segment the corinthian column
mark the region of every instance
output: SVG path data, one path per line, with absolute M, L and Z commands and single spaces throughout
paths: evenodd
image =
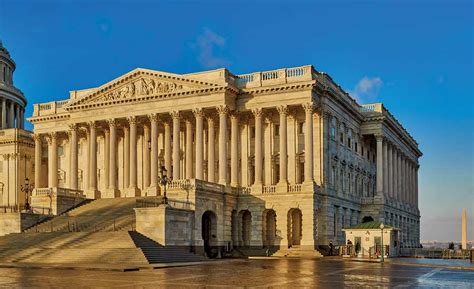
M 77 127 L 75 124 L 71 124 L 70 126 L 69 124 L 70 144 L 70 167 L 69 171 L 70 181 L 69 179 L 70 187 L 71 189 L 76 190 L 78 189 L 78 146 L 77 131 Z
M 313 171 L 313 113 L 314 107 L 312 103 L 307 103 L 303 105 L 305 112 L 305 168 L 304 166 L 305 174 L 305 182 L 312 183 L 314 182 Z
M 203 110 L 200 108 L 198 108 L 193 110 L 194 115 L 196 120 L 195 144 L 196 150 L 196 173 L 195 178 L 201 180 L 203 180 L 203 158 L 203 149 L 204 151 L 203 144 Z
M 95 192 L 97 191 L 97 144 L 96 123 L 93 121 L 88 123 L 89 127 L 89 138 L 88 136 L 89 142 L 90 151 L 89 172 L 89 189 L 94 195 L 91 197 L 95 197 Z
M 262 114 L 263 112 L 261 108 L 257 108 L 252 110 L 255 120 L 255 139 L 254 143 L 255 151 L 255 178 L 254 185 L 262 185 L 262 178 L 263 162 L 262 141 L 263 143 L 262 134 Z
M 111 119 L 107 121 L 109 126 L 110 134 L 110 141 L 109 164 L 109 188 L 112 192 L 111 196 L 109 194 L 109 197 L 115 197 L 117 196 L 117 181 L 116 177 L 117 163 L 117 133 L 116 128 L 117 130 L 117 124 L 115 119 Z
M 239 122 L 238 114 L 235 110 L 231 115 L 231 186 L 235 187 L 239 185 L 238 174 L 239 170 L 238 159 L 238 144 Z
M 7 107 L 6 100 L 4 99 L 2 99 L 2 119 L 1 123 L 2 125 L 2 129 L 8 128 L 7 127 Z
M 151 148 L 151 153 L 150 176 L 150 187 L 148 192 L 155 196 L 157 192 L 158 182 L 158 156 L 159 158 L 158 149 L 158 114 L 149 114 L 148 117 L 150 121 L 151 127 L 151 142 L 150 140 Z
M 41 166 L 42 160 L 42 143 L 41 136 L 38 134 L 34 134 L 33 139 L 34 137 L 35 145 L 35 188 L 41 188 L 42 183 L 41 178 L 41 172 L 42 164 Z
M 166 122 L 165 120 L 164 125 L 165 137 L 164 135 L 165 141 L 164 147 L 165 153 L 165 158 L 164 160 L 165 164 L 165 168 L 169 173 L 173 173 L 171 172 L 172 160 L 172 156 L 171 137 L 171 129 L 170 124 L 167 120 Z
M 123 141 L 123 152 L 124 156 L 123 165 L 123 186 L 124 188 L 128 188 L 130 184 L 130 132 L 129 127 L 125 126 L 123 129 L 124 136 Z
M 149 188 L 150 184 L 150 148 L 151 144 L 150 139 L 150 127 L 148 124 L 144 124 L 144 133 L 143 140 L 144 138 L 143 153 L 143 189 Z
M 219 183 L 223 185 L 227 185 L 227 146 L 226 148 L 227 142 L 227 115 L 229 111 L 228 106 L 223 105 L 218 107 L 217 106 L 217 110 L 219 115 Z
M 192 177 L 193 165 L 193 158 L 192 153 L 193 155 L 192 134 L 192 124 L 191 120 L 187 119 L 186 119 L 185 123 L 186 127 L 186 148 L 185 153 L 186 151 L 185 162 L 185 175 L 186 179 L 191 179 Z
M 109 166 L 110 148 L 110 133 L 109 131 L 106 127 L 104 130 L 104 160 L 103 158 L 104 164 L 104 184 L 105 190 L 108 189 L 109 185 L 109 172 L 110 170 Z
M 136 196 L 138 191 L 137 180 L 137 121 L 136 117 L 132 116 L 134 117 L 129 117 L 128 120 L 130 128 L 130 180 L 129 191 L 133 194 L 131 195 Z
M 208 120 L 208 182 L 215 182 L 215 126 L 213 117 L 209 117 Z
M 57 167 L 58 163 L 57 154 L 57 136 L 56 132 L 53 132 L 49 134 L 47 139 L 48 143 L 48 187 L 57 187 L 58 181 Z
M 180 115 L 179 111 L 174 111 L 170 113 L 170 114 L 173 120 L 173 161 L 172 159 L 173 165 L 173 172 L 172 177 L 175 181 L 181 178 L 180 173 Z
M 387 141 L 383 142 L 383 177 L 384 175 L 383 184 L 383 190 L 385 195 L 388 195 L 388 154 Z
M 377 156 L 376 169 L 376 194 L 379 196 L 383 196 L 384 183 L 383 170 L 383 143 L 384 137 L 381 135 L 375 135 L 376 139 L 376 152 Z
M 279 158 L 280 164 L 279 172 L 280 176 L 279 185 L 287 185 L 288 181 L 287 160 L 288 160 L 287 153 L 287 119 L 288 109 L 286 105 L 284 106 L 278 106 L 277 109 L 279 113 L 280 117 L 279 136 L 279 140 L 280 154 Z

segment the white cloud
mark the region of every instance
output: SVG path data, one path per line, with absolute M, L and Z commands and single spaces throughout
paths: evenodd
M 197 50 L 198 54 L 198 62 L 206 68 L 214 68 L 226 66 L 229 62 L 222 54 L 224 50 L 226 43 L 226 39 L 211 30 L 206 28 L 202 34 L 198 36 L 197 40 L 192 46 Z
M 354 89 L 350 91 L 350 94 L 360 103 L 374 102 L 376 100 L 383 85 L 383 80 L 379 77 L 374 77 L 370 78 L 365 75 L 357 84 Z

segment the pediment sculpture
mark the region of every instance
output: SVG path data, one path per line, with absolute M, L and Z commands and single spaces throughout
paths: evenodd
M 130 82 L 112 91 L 106 93 L 102 96 L 96 98 L 93 102 L 118 100 L 130 98 L 157 94 L 168 93 L 179 91 L 185 89 L 185 88 L 182 84 L 166 81 L 160 79 L 146 78 L 141 78 L 135 81 Z

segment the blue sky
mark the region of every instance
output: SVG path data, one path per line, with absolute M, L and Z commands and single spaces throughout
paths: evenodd
M 29 101 L 26 115 L 32 115 L 32 104 L 68 98 L 68 91 L 97 86 L 137 67 L 141 67 L 179 73 L 191 72 L 225 66 L 236 74 L 311 64 L 318 70 L 328 72 L 335 81 L 363 102 L 383 102 L 419 143 L 424 155 L 420 161 L 420 208 L 422 216 L 422 240 L 458 240 L 460 235 L 460 216 L 462 207 L 467 207 L 469 219 L 469 238 L 474 240 L 474 130 L 473 5 L 471 1 L 369 1 L 275 2 L 271 1 L 249 2 L 240 1 L 208 2 L 187 1 L 154 3 L 150 2 L 34 1 L 0 0 L 0 37 L 16 61 L 15 83 L 25 94 Z

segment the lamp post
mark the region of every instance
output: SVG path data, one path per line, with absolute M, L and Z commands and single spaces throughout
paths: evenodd
M 380 224 L 381 234 L 381 261 L 383 264 L 384 260 L 384 251 L 383 238 L 383 234 L 384 224 L 382 223 Z
M 166 188 L 168 181 L 169 181 L 167 175 L 167 171 L 165 167 L 163 166 L 161 166 L 160 170 L 160 174 L 159 181 L 158 179 L 159 184 L 163 185 L 164 189 L 164 194 L 163 201 L 164 199 L 164 204 L 168 204 Z
M 29 183 L 29 178 L 26 178 L 23 187 L 22 185 L 20 189 L 24 194 L 25 192 L 25 210 L 28 211 L 30 210 L 29 197 L 30 192 L 32 191 L 33 185 Z

